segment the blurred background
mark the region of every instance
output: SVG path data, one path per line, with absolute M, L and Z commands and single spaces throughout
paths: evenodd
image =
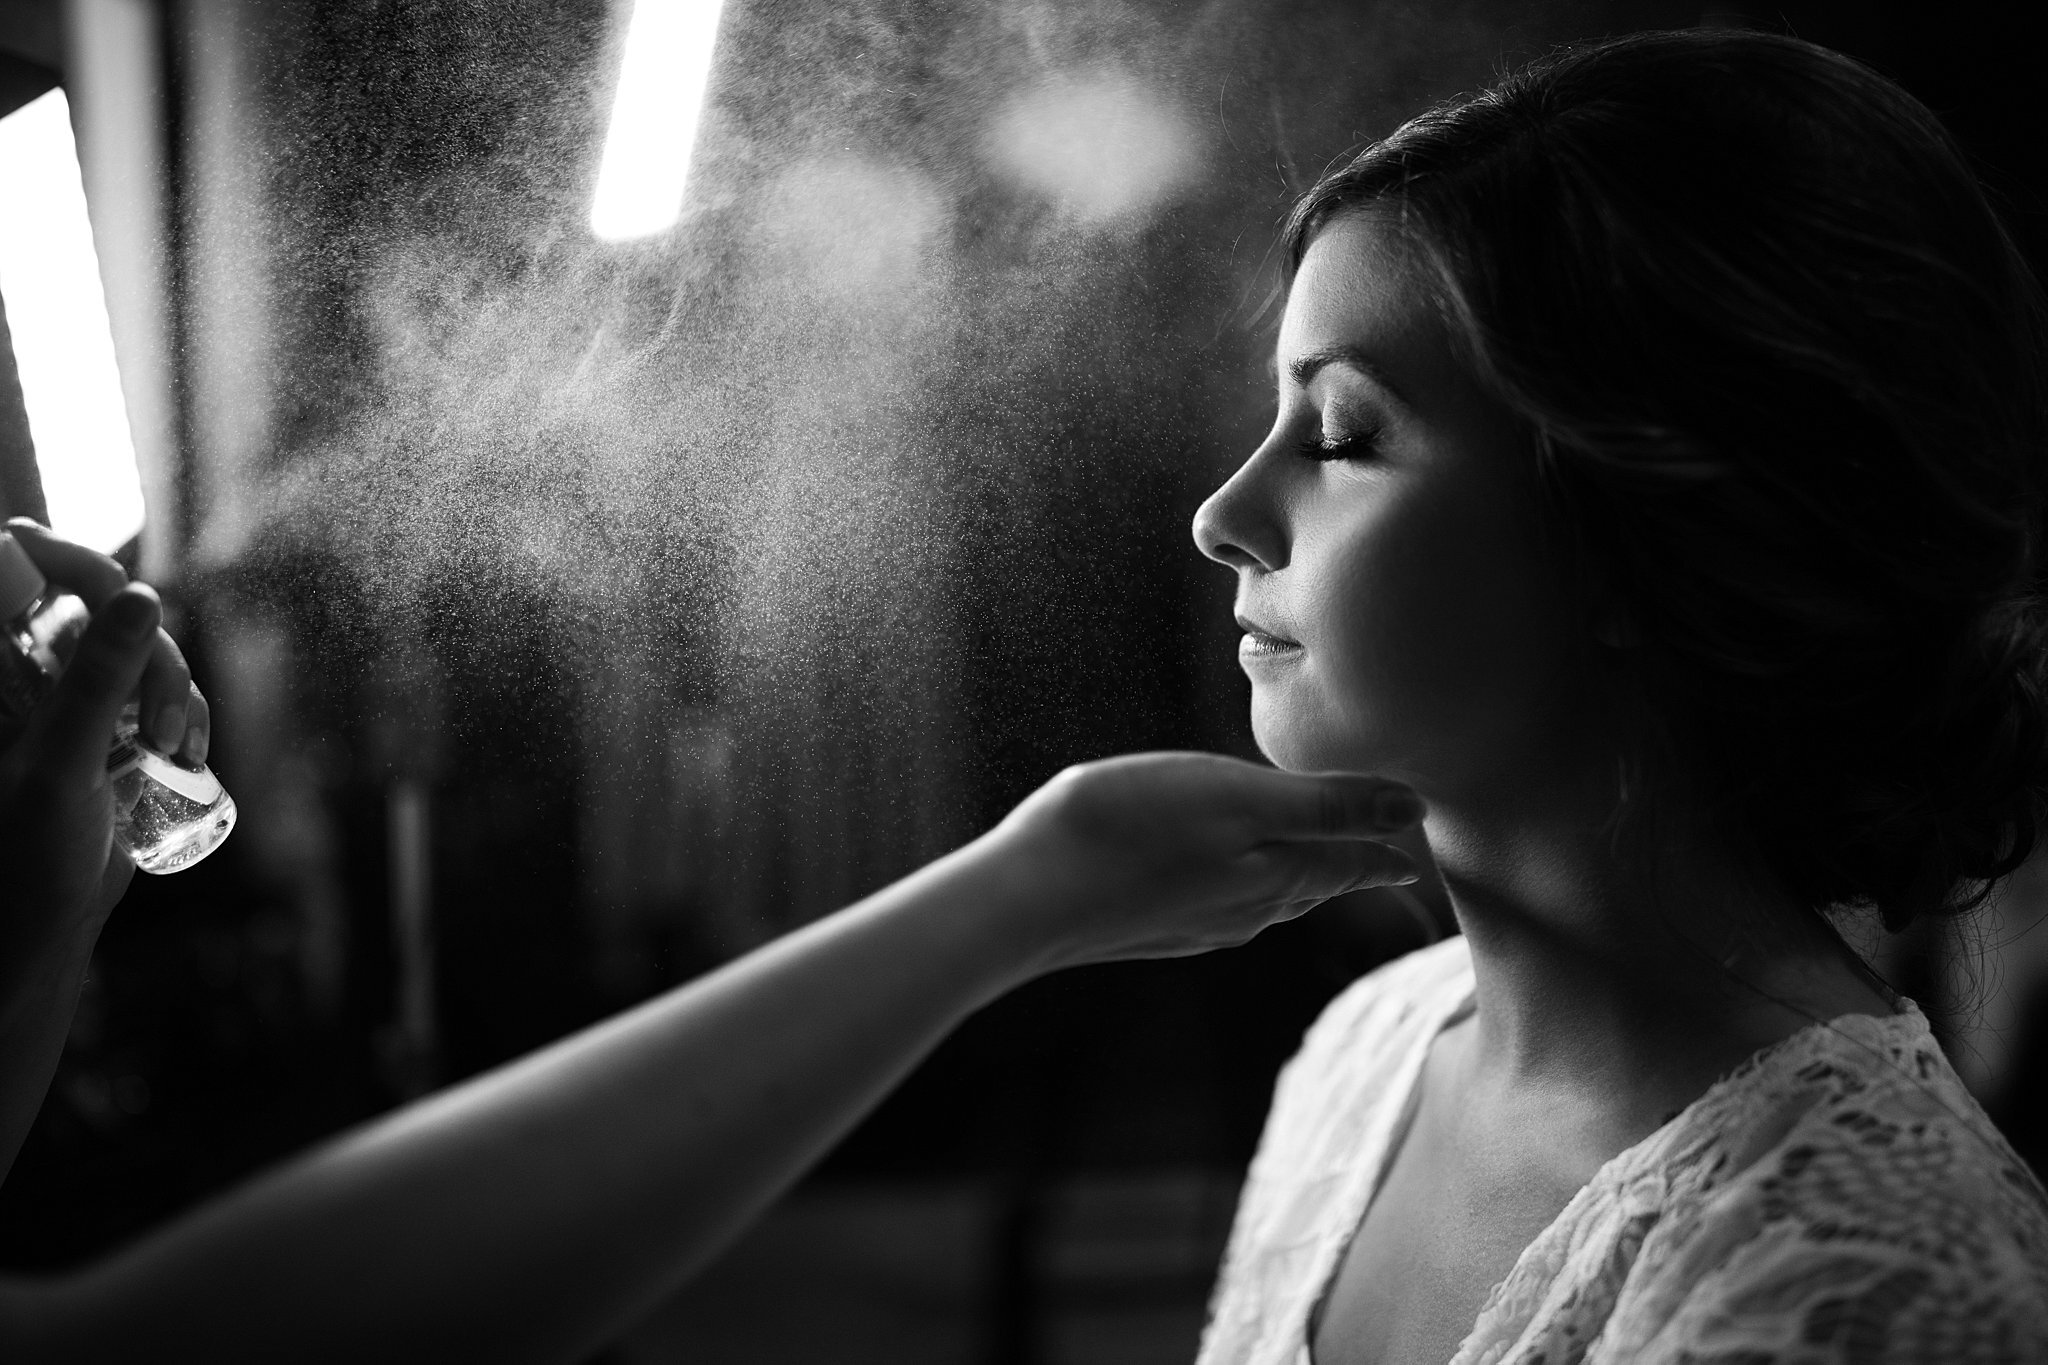
M 2048 244 L 2040 107 L 2016 6 L 1843 3 L 1708 7 L 1637 0 L 982 0 L 640 0 L 43 0 L 0 3 L 0 507 L 99 545 L 159 586 L 216 711 L 214 767 L 242 807 L 234 838 L 196 870 L 137 882 L 104 937 L 53 1096 L 0 1198 L 0 1268 L 73 1265 L 309 1142 L 561 1035 L 860 896 L 969 838 L 1064 764 L 1123 750 L 1185 746 L 1251 755 L 1226 576 L 1191 547 L 1188 517 L 1267 426 L 1279 218 L 1324 165 L 1421 108 L 1563 40 L 1706 23 L 1782 28 L 1864 57 L 1930 102 L 1971 150 L 2038 265 Z M 1324 1002 L 1353 977 L 1450 926 L 1438 890 L 1349 897 L 1229 955 L 1069 971 L 975 1017 L 729 1258 L 605 1354 L 606 1361 L 1184 1362 L 1276 1069 Z M 2048 869 L 2030 868 L 1972 925 L 1864 946 L 1929 1013 L 1966 1078 L 2037 1170 L 2048 1164 Z

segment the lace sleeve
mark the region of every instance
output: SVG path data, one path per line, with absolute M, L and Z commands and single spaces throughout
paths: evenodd
M 2048 1361 L 2048 1203 L 2035 1179 L 1975 1108 L 1956 1105 L 1941 1077 L 1929 1085 L 1873 1088 L 1820 1084 L 1829 1092 L 1759 1151 L 1717 1154 L 1727 1181 L 1696 1208 L 1655 1231 L 1592 1359 L 1696 1365 L 1706 1362 L 1868 1362 L 1873 1365 L 1981 1365 Z
M 1965 1264 L 1900 1253 L 1898 1247 L 1809 1242 L 1798 1230 L 1779 1226 L 1743 1248 L 1740 1259 L 1705 1278 L 1681 1304 L 1662 1334 L 1631 1359 L 1651 1365 L 1702 1365 L 1706 1362 L 1769 1362 L 1780 1365 L 2018 1365 L 2048 1360 L 2048 1326 L 2038 1302 L 2039 1288 L 2021 1295 L 2010 1281 L 1976 1279 Z

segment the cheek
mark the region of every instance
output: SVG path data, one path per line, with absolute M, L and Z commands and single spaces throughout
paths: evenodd
M 1422 772 L 1467 764 L 1488 748 L 1517 743 L 1517 732 L 1539 725 L 1567 640 L 1552 569 L 1538 552 L 1523 510 L 1483 487 L 1441 487 L 1335 525 L 1308 550 L 1319 560 L 1305 608 L 1315 634 L 1312 660 L 1322 714 L 1309 730 L 1318 747 Z

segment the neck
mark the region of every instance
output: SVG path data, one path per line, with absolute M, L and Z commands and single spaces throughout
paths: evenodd
M 1629 1127 L 1652 1128 L 1754 1052 L 1821 1020 L 1852 1012 L 1891 1013 L 1891 1001 L 1821 916 L 1765 877 L 1748 874 L 1740 859 L 1698 822 L 1661 831 L 1660 856 L 1621 858 L 1602 829 L 1606 800 L 1560 801 L 1553 787 L 1534 812 L 1475 812 L 1433 802 L 1428 832 L 1474 963 L 1477 1007 L 1465 1053 L 1466 1074 L 1481 1092 L 1593 1104 Z

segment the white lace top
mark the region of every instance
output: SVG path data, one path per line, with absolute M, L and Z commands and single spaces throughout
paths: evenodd
M 2048 1196 L 1963 1087 L 1910 1000 L 1891 1018 L 1855 1014 L 1810 1027 L 1758 1054 L 1645 1139 L 1607 1162 L 1493 1289 L 1452 1365 L 1802 1365 L 1806 1362 L 1914 1362 L 1929 1365 L 2048 1362 Z M 1430 1041 L 1473 1007 L 1473 974 L 1464 939 L 1454 938 L 1391 963 L 1357 982 L 1328 1007 L 1284 1072 L 1238 1208 L 1199 1365 L 1309 1365 L 1308 1324 L 1405 1124 Z

